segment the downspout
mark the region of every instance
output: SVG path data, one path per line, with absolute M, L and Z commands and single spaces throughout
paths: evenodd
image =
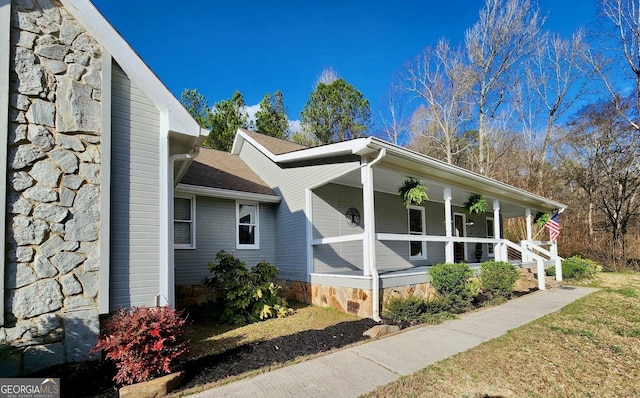
M 369 255 L 369 261 L 372 278 L 372 302 L 373 312 L 372 317 L 374 321 L 379 322 L 381 321 L 380 314 L 380 280 L 377 268 L 375 254 L 375 216 L 373 202 L 373 174 L 372 167 L 380 161 L 386 154 L 386 149 L 382 148 L 379 152 L 377 157 L 372 161 L 365 164 L 366 169 L 366 173 L 371 194 L 370 203 L 370 213 L 369 226 L 367 229 L 367 236 Z
M 174 178 L 174 174 L 175 162 L 180 160 L 195 159 L 198 155 L 200 150 L 200 146 L 194 145 L 192 151 L 188 153 L 170 155 L 169 160 L 168 180 L 171 184 L 168 194 L 168 210 L 167 214 L 168 220 L 168 235 L 167 240 L 168 254 L 167 252 L 168 261 L 167 268 L 165 273 L 161 273 L 160 277 L 166 285 L 166 298 L 160 292 L 156 297 L 156 306 L 168 305 L 173 309 L 175 306 L 175 291 L 174 262 L 174 226 L 173 222 L 174 216 L 174 206 L 173 202 L 174 194 L 174 189 L 178 182 Z M 184 169 L 187 167 L 186 164 L 181 167 L 179 175 L 183 175 Z

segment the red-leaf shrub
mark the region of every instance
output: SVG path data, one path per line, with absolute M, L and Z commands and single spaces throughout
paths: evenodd
M 107 359 L 114 361 L 119 370 L 113 379 L 119 384 L 130 384 L 148 380 L 155 377 L 170 373 L 172 362 L 188 351 L 188 342 L 182 339 L 185 322 L 180 313 L 167 307 L 148 308 L 144 307 L 134 307 L 130 309 L 120 309 L 107 324 L 102 336 L 96 345 L 92 348 L 91 352 L 104 351 Z

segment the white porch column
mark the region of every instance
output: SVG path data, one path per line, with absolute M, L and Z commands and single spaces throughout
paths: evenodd
M 532 213 L 530 208 L 526 208 L 525 210 L 526 220 L 526 239 L 527 241 L 531 241 L 533 236 L 532 231 Z M 531 259 L 525 251 L 523 251 L 522 256 L 522 261 L 525 262 L 529 262 L 532 260 Z
M 452 209 L 451 202 L 452 198 L 451 187 L 445 187 L 444 190 L 445 212 L 445 236 L 448 238 L 452 238 L 452 225 L 453 221 L 452 216 Z M 453 242 L 450 240 L 445 243 L 445 263 L 454 263 L 454 249 Z
M 526 208 L 525 210 L 526 220 L 526 234 L 527 238 L 526 239 L 530 241 L 532 240 L 532 213 L 530 208 Z
M 555 271 L 556 276 L 555 277 L 556 281 L 561 281 L 563 280 L 562 269 L 562 261 L 560 257 L 558 257 L 558 248 L 557 241 L 553 242 L 550 248 L 550 251 L 553 257 L 555 264 Z
M 493 200 L 494 222 L 494 237 L 499 240 L 502 239 L 501 232 L 500 204 L 500 200 Z M 494 247 L 495 261 L 507 261 L 509 257 L 506 257 L 502 251 L 502 243 L 496 243 Z
M 362 157 L 361 168 L 361 179 L 363 194 L 363 214 L 364 228 L 363 251 L 363 260 L 364 276 L 370 276 L 372 268 L 376 266 L 374 265 L 375 257 L 375 236 L 374 203 L 373 174 L 372 168 L 367 166 L 369 162 L 365 157 Z

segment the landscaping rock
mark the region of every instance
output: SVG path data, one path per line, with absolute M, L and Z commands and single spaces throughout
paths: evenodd
M 119 398 L 153 398 L 166 396 L 170 392 L 178 386 L 184 377 L 184 372 L 178 372 L 157 378 L 152 380 L 123 387 L 119 391 Z
M 400 331 L 400 326 L 394 325 L 377 325 L 363 333 L 363 336 L 368 337 L 372 339 L 377 339 L 384 336 L 397 333 Z

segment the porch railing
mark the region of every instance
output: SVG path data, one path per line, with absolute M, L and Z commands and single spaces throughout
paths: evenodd
M 508 261 L 508 249 L 512 249 L 512 251 L 519 252 L 523 263 L 536 261 L 538 276 L 538 288 L 543 291 L 546 287 L 545 280 L 545 263 L 553 259 L 556 270 L 556 280 L 561 281 L 562 279 L 561 258 L 555 254 L 555 247 L 552 245 L 552 250 L 547 250 L 540 246 L 552 244 L 551 242 L 520 241 L 520 245 L 506 239 L 471 237 L 450 237 L 435 235 L 418 235 L 383 233 L 376 233 L 375 238 L 379 241 L 405 241 L 442 242 L 447 244 L 460 243 L 478 243 L 490 245 L 494 245 L 494 252 L 496 255 L 496 260 L 501 260 Z M 364 240 L 365 234 L 360 233 L 341 236 L 313 239 L 310 242 L 312 246 L 344 242 Z

